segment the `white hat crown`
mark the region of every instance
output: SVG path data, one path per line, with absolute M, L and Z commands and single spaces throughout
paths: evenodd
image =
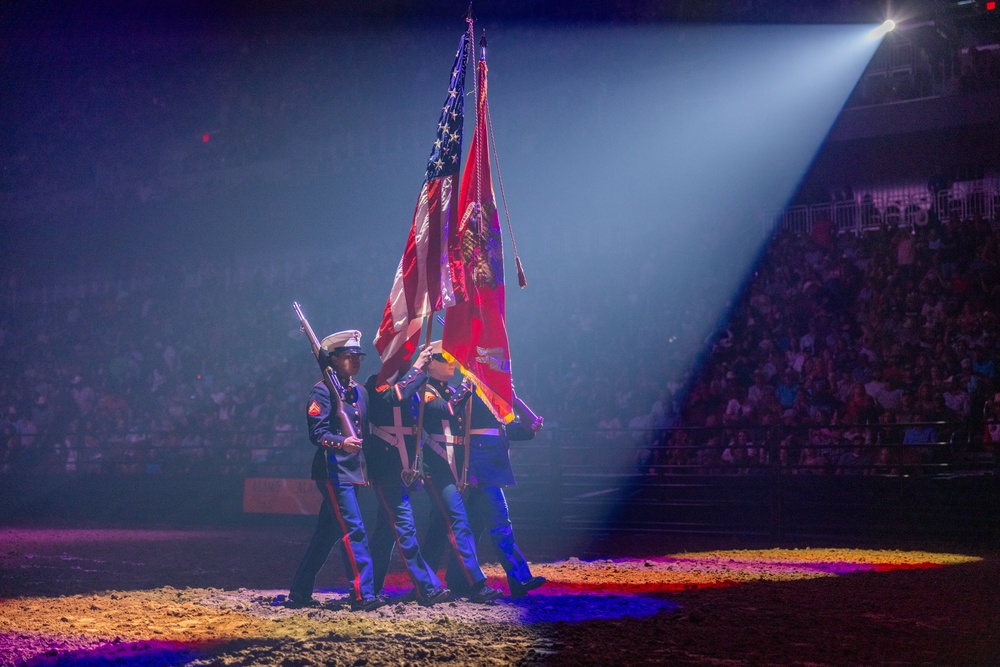
M 322 340 L 320 347 L 326 352 L 331 353 L 340 349 L 349 349 L 361 353 L 361 332 L 357 330 L 346 330 L 331 334 Z

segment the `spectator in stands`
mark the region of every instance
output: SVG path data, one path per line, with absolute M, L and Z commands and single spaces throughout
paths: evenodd
M 734 434 L 729 432 L 728 437 L 728 442 L 725 448 L 722 452 L 720 459 L 723 464 L 734 471 L 738 474 L 744 474 L 748 472 L 750 466 L 754 463 L 751 458 L 750 453 L 750 444 L 747 434 L 743 429 Z
M 767 402 L 766 398 L 774 396 L 774 387 L 767 382 L 763 371 L 758 370 L 753 373 L 754 383 L 747 391 L 747 402 L 751 408 L 759 413 Z
M 873 398 L 867 392 L 864 385 L 855 382 L 844 408 L 843 422 L 847 424 L 873 424 L 877 422 L 881 411 Z
M 791 408 L 795 403 L 799 396 L 799 391 L 800 387 L 795 373 L 792 369 L 784 370 L 781 381 L 775 389 L 775 394 L 780 405 L 786 409 Z
M 699 432 L 696 436 L 701 438 L 696 451 L 696 460 L 702 474 L 710 474 L 717 471 L 721 463 L 721 457 L 724 447 L 721 430 L 719 432 L 715 415 L 709 415 L 704 424 L 705 430 Z
M 828 463 L 827 459 L 821 451 L 811 446 L 802 448 L 801 457 L 797 466 L 794 471 L 797 474 L 805 474 L 820 475 L 825 474 Z
M 972 351 L 973 355 L 971 367 L 973 374 L 992 382 L 995 378 L 995 364 L 993 360 L 987 356 L 985 347 L 982 345 L 976 345 Z
M 870 449 L 866 447 L 864 435 L 856 431 L 844 431 L 844 437 L 846 448 L 839 455 L 835 462 L 837 474 L 852 475 L 870 474 L 874 458 L 870 453 Z
M 902 457 L 904 464 L 914 465 L 924 463 L 930 460 L 932 451 L 931 446 L 938 443 L 936 430 L 933 424 L 928 423 L 928 415 L 918 412 L 903 417 L 906 421 L 913 420 L 904 428 L 902 443 L 904 445 Z
M 690 432 L 682 429 L 672 431 L 668 434 L 664 450 L 666 454 L 660 462 L 661 465 L 673 467 L 680 467 L 689 465 L 692 458 L 692 441 Z
M 738 385 L 734 385 L 726 389 L 728 400 L 722 416 L 722 423 L 727 426 L 743 425 L 748 423 L 752 420 L 753 408 L 746 396 L 746 390 L 742 387 Z
M 943 397 L 946 407 L 952 414 L 952 418 L 962 420 L 968 418 L 971 410 L 971 400 L 967 389 L 962 387 L 958 376 L 950 376 L 946 382 L 946 387 L 943 393 Z M 917 407 L 925 414 L 930 414 L 930 412 L 923 403 Z M 930 400 L 929 394 L 926 399 Z

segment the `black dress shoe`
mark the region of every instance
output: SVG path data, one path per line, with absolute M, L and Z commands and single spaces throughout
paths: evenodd
M 502 592 L 489 586 L 484 581 L 473 585 L 467 595 L 468 601 L 475 603 L 484 603 L 492 601 L 502 596 Z
M 415 601 L 420 602 L 420 596 L 419 592 L 415 587 L 402 595 L 389 599 L 389 604 L 406 603 Z
M 422 606 L 429 607 L 439 603 L 447 602 L 453 599 L 452 592 L 447 588 L 441 587 L 435 589 L 424 598 L 418 599 L 418 603 Z
M 508 577 L 508 581 L 511 598 L 516 599 L 524 597 L 527 592 L 541 587 L 546 581 L 545 577 L 533 576 L 526 580 L 521 582 Z
M 321 603 L 310 595 L 305 595 L 293 593 L 289 593 L 284 603 L 285 607 L 296 609 L 297 608 L 320 607 Z
M 381 596 L 375 596 L 356 600 L 352 600 L 350 605 L 351 611 L 364 611 L 366 612 L 373 611 L 387 604 L 388 600 Z

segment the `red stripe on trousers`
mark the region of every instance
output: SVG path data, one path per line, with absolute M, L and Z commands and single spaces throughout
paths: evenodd
M 459 551 L 456 538 L 452 528 L 451 518 L 436 487 L 430 479 L 426 477 L 425 482 L 441 513 L 446 525 L 450 542 L 455 556 L 465 576 L 468 585 L 472 586 L 474 582 L 472 576 L 465 563 Z
M 353 588 L 356 600 L 363 599 L 360 589 L 360 573 L 358 568 L 348 532 L 348 528 L 342 515 L 334 493 L 332 484 L 328 479 L 326 484 L 332 506 L 334 510 L 343 532 L 343 541 L 354 576 L 353 583 Z
M 403 555 L 394 514 L 390 509 L 380 486 L 373 485 L 377 496 L 390 521 L 395 539 L 396 544 L 400 551 L 401 556 Z M 419 589 L 419 584 L 414 574 L 410 570 L 408 566 L 406 569 L 416 592 L 422 597 L 422 593 Z

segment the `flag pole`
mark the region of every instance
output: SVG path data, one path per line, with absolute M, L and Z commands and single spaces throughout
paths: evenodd
M 466 399 L 465 414 L 465 432 L 463 436 L 463 442 L 464 454 L 461 478 L 458 485 L 459 493 L 463 492 L 468 485 L 468 473 L 470 453 L 470 446 L 472 423 L 472 410 L 475 390 L 471 389 L 472 394 Z
M 421 466 L 423 425 L 425 408 L 425 402 L 419 393 L 420 401 L 418 412 L 416 430 L 416 439 L 415 454 L 413 464 L 413 468 L 408 475 L 411 479 L 407 486 L 414 480 L 421 475 Z M 433 325 L 433 317 L 424 316 L 424 323 L 422 326 L 426 325 L 426 329 L 423 346 L 421 352 L 429 347 L 431 340 L 431 336 Z

